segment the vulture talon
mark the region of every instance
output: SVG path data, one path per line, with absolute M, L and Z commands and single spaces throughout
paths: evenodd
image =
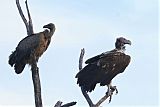
M 116 96 L 118 94 L 118 90 L 116 86 L 111 86 L 111 88 L 112 92 L 116 91 Z
M 110 88 L 106 93 L 106 94 L 109 98 L 109 103 L 110 103 L 112 99 L 113 92 Z
M 109 103 L 110 103 L 112 99 L 112 95 L 110 95 L 109 99 Z

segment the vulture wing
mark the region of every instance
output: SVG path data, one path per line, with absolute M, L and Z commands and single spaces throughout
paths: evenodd
M 93 63 L 100 59 L 103 55 L 104 54 L 100 54 L 100 55 L 95 56 L 85 61 L 85 64 Z
M 100 83 L 101 87 L 102 86 L 109 84 L 112 79 L 118 74 L 123 72 L 128 65 L 130 61 L 130 56 L 127 55 L 123 53 L 119 52 L 106 52 L 108 53 L 104 53 L 89 59 L 85 62 L 89 65 L 86 65 L 76 76 L 77 79 L 78 77 L 77 83 L 87 91 L 91 92 L 95 87 L 97 83 Z
M 29 36 L 28 36 L 21 40 L 16 48 L 16 49 L 9 57 L 9 63 L 12 67 L 14 64 L 15 71 L 17 74 L 21 73 L 23 70 L 25 66 L 31 55 L 36 48 L 37 47 L 38 47 L 40 39 L 40 35 L 34 34 Z
M 32 34 L 34 35 L 28 36 L 20 41 L 17 47 L 16 48 L 16 52 L 17 50 L 20 55 L 19 58 L 22 59 L 20 58 L 25 58 L 26 56 L 26 58 L 30 56 L 32 51 L 33 51 L 37 48 L 35 47 L 38 47 L 40 39 L 40 36 L 38 35 Z

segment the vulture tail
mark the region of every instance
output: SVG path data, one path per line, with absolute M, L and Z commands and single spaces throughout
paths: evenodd
M 23 70 L 25 66 L 25 65 L 24 61 L 23 61 L 18 58 L 17 51 L 16 51 L 12 52 L 13 53 L 9 56 L 9 60 L 8 62 L 12 67 L 14 65 L 15 72 L 18 74 L 20 74 Z
M 25 66 L 25 63 L 21 62 L 20 63 L 16 63 L 14 66 L 15 72 L 18 74 L 20 74 L 23 70 Z
M 16 62 L 16 51 L 12 52 L 13 53 L 9 56 L 9 60 L 8 62 L 12 67 Z
M 100 67 L 97 66 L 92 64 L 90 64 L 86 66 L 76 75 L 77 80 L 77 84 L 79 84 L 79 86 L 83 88 L 85 91 L 90 92 L 94 90 L 96 85 L 99 81 L 99 74 L 98 74 L 100 70 Z

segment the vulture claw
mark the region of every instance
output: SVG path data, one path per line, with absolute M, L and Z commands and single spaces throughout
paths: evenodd
M 111 86 L 110 88 L 112 92 L 116 91 L 116 94 L 118 94 L 118 90 L 116 86 Z
M 117 95 L 118 93 L 118 88 L 117 90 L 116 86 L 114 86 L 110 85 L 107 92 L 106 93 L 106 94 L 109 98 L 109 104 L 111 102 L 113 93 L 115 90 Z
M 110 103 L 112 99 L 113 92 L 110 88 L 106 93 L 106 94 L 109 98 L 109 103 Z

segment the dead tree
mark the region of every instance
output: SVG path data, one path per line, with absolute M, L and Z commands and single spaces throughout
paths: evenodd
M 31 66 L 32 76 L 32 77 L 34 89 L 35 105 L 37 107 L 43 107 L 41 95 L 41 85 L 39 75 L 39 70 L 37 66 L 37 63 L 35 63 Z M 16 0 L 16 4 L 20 15 L 26 27 L 27 33 L 28 36 L 32 34 L 34 34 L 33 26 L 31 17 L 28 6 L 27 1 L 27 0 L 25 1 L 28 17 L 28 22 L 24 15 L 20 5 L 19 2 L 19 0 Z M 62 102 L 60 101 L 58 101 L 54 107 L 68 107 L 72 106 L 76 104 L 76 102 L 73 102 L 62 105 Z
M 106 94 L 95 104 L 94 104 L 89 96 L 85 90 L 81 87 L 81 91 L 86 100 L 89 105 L 89 107 L 100 107 L 100 106 L 106 99 L 110 97 L 110 101 L 111 99 L 111 97 L 107 94 Z M 79 59 L 79 70 L 82 70 L 83 66 L 82 67 L 83 62 L 83 58 L 85 53 L 85 49 L 83 49 L 85 48 L 81 49 L 81 51 Z M 112 95 L 115 90 L 110 90 L 112 91 Z
M 42 103 L 41 92 L 41 87 L 39 75 L 39 70 L 36 63 L 32 66 L 31 71 L 32 69 L 32 77 L 34 89 L 35 103 L 36 107 L 42 107 Z M 29 20 L 28 22 L 24 15 L 22 11 L 21 7 L 19 3 L 19 0 L 16 0 L 17 7 L 19 11 L 19 13 L 26 27 L 27 32 L 27 36 L 28 35 L 34 34 L 32 21 L 28 6 L 27 1 L 27 0 L 25 2 L 28 15 L 28 20 Z

